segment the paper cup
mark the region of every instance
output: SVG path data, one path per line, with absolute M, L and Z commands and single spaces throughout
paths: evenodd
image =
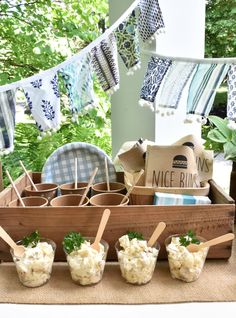
M 122 200 L 125 196 L 123 194 L 115 193 L 111 193 L 107 192 L 109 193 L 103 193 L 95 195 L 94 196 L 90 198 L 90 204 L 93 206 L 123 206 L 128 205 L 129 199 L 127 198 L 124 203 L 120 204 Z
M 30 197 L 23 197 L 22 199 L 26 207 L 27 206 L 39 206 L 41 207 L 46 206 L 48 205 L 48 201 L 47 199 L 43 197 L 32 196 Z M 22 207 L 21 203 L 20 203 L 19 199 L 18 199 L 11 201 L 8 206 L 11 207 L 17 207 L 21 206 Z
M 80 201 L 82 197 L 82 195 L 78 194 L 66 194 L 68 195 L 63 195 L 55 198 L 51 200 L 50 205 L 55 207 L 62 206 L 79 206 Z M 90 198 L 86 197 L 85 198 L 82 205 L 80 206 L 85 206 L 89 204 L 89 199 Z
M 72 194 L 83 194 L 88 184 L 89 183 L 82 182 L 81 183 L 77 183 L 77 187 L 75 190 L 75 183 L 68 183 L 60 185 L 59 187 L 61 194 L 61 195 Z
M 35 184 L 38 190 L 39 191 L 34 190 L 32 186 L 31 185 L 26 187 L 24 191 L 26 196 L 38 196 L 47 198 L 49 202 L 50 202 L 52 198 L 56 197 L 57 193 L 58 186 L 57 184 L 49 183 L 37 183 L 39 184 Z
M 105 182 L 101 182 L 103 183 L 98 183 L 93 185 L 92 188 L 92 194 L 95 195 L 97 194 L 110 192 L 113 193 L 118 193 L 125 194 L 126 192 L 126 188 L 124 184 L 123 183 L 115 182 L 111 182 L 109 183 L 110 187 L 110 191 L 107 190 L 107 183 Z

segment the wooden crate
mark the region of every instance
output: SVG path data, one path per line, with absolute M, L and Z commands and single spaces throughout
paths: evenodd
M 183 233 L 190 229 L 194 230 L 197 234 L 208 239 L 231 232 L 233 232 L 235 209 L 234 201 L 220 187 L 216 185 L 214 181 L 210 181 L 210 197 L 213 203 L 212 205 L 167 206 L 152 206 L 148 205 L 144 206 L 137 205 L 133 206 L 115 207 L 111 207 L 111 216 L 109 220 L 103 237 L 110 245 L 108 256 L 108 260 L 116 260 L 114 245 L 117 239 L 129 230 L 133 230 L 141 232 L 147 237 L 151 235 L 158 222 L 162 221 L 166 222 L 167 226 L 164 232 L 159 239 L 161 245 L 160 258 L 166 258 L 166 254 L 164 244 L 164 239 L 171 234 Z M 12 188 L 8 187 L 0 193 L 0 224 L 16 241 L 35 230 L 38 229 L 42 236 L 49 238 L 55 241 L 57 245 L 56 256 L 55 261 L 64 261 L 65 257 L 63 252 L 61 243 L 65 234 L 70 231 L 79 231 L 85 236 L 94 236 L 96 232 L 104 208 L 90 206 L 84 207 L 66 207 L 7 207 L 8 203 L 17 197 Z M 231 255 L 232 242 L 227 242 L 211 248 L 207 258 L 221 258 L 228 259 Z M 11 259 L 8 246 L 0 239 L 0 261 L 10 261 Z M 29 183 L 25 175 L 23 175 L 15 181 L 19 192 L 23 194 L 23 190 Z M 40 182 L 41 177 L 40 173 L 33 173 L 32 176 L 35 183 Z M 118 174 L 118 179 L 122 181 L 123 174 Z

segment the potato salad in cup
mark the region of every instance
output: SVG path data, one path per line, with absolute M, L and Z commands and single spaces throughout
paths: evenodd
M 119 263 L 122 276 L 128 283 L 140 285 L 148 283 L 152 278 L 153 274 L 156 264 L 156 262 L 160 248 L 159 242 L 156 242 L 155 247 L 148 247 L 147 242 L 140 233 L 134 232 L 128 232 L 128 234 L 121 236 L 115 246 Z
M 90 246 L 94 241 L 95 237 L 82 237 L 80 233 L 74 232 L 70 232 L 64 237 L 63 244 L 64 252 L 65 252 L 70 271 L 71 277 L 74 282 L 81 285 L 92 285 L 98 283 L 102 278 L 106 260 L 108 249 L 109 248 L 108 243 L 103 240 L 100 241 L 99 246 L 99 252 Z
M 50 278 L 55 254 L 56 244 L 51 240 L 45 238 L 41 238 L 37 230 L 30 235 L 25 237 L 20 241 L 16 243 L 20 245 L 24 245 L 25 249 L 24 254 L 20 257 L 15 256 L 13 251 L 11 248 L 11 253 L 15 264 L 19 279 L 22 284 L 27 287 L 38 287 L 43 285 L 48 282 Z
M 202 271 L 209 248 L 207 247 L 201 249 L 197 252 L 192 253 L 186 248 L 190 244 L 200 244 L 205 241 L 205 239 L 197 236 L 197 238 L 192 231 L 188 231 L 185 235 L 173 235 L 167 238 L 165 242 L 167 252 L 170 271 L 172 278 L 181 280 L 187 282 L 192 282 L 198 279 Z

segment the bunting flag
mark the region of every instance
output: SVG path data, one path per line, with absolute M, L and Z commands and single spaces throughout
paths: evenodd
M 92 49 L 93 58 L 92 63 L 93 68 L 98 78 L 98 80 L 104 91 L 112 94 L 114 92 L 119 88 L 119 70 L 118 66 L 117 45 L 115 36 L 112 32 L 107 38 L 103 40 L 100 44 Z
M 162 12 L 159 5 L 158 0 L 140 0 L 139 5 L 140 11 L 138 25 L 139 32 L 141 37 L 144 42 L 148 40 L 149 40 L 150 43 L 154 38 L 155 40 L 155 34 L 160 33 L 164 31 L 164 23 L 163 19 Z
M 137 26 L 137 22 L 135 12 L 134 10 L 131 15 L 125 20 L 120 24 L 115 33 L 117 40 L 118 53 L 119 53 L 122 59 L 128 70 L 127 75 L 133 75 L 134 71 L 140 68 L 140 50 Z
M 168 71 L 164 79 L 159 101 L 158 106 L 165 108 L 170 108 L 172 111 L 177 108 L 179 102 L 182 95 L 183 90 L 185 86 L 197 65 L 196 63 L 183 62 L 179 61 L 173 61 L 173 62 Z
M 5 153 L 9 152 L 13 150 L 14 137 L 15 121 L 15 91 L 13 90 L 9 90 L 4 92 L 0 92 L 0 149 Z
M 227 109 L 227 117 L 229 120 L 236 121 L 236 64 L 234 64 L 230 66 L 228 73 L 228 77 L 227 82 L 228 86 L 228 90 Z M 235 130 L 235 125 L 233 127 Z
M 198 64 L 196 71 L 192 79 L 189 89 L 187 104 L 187 114 L 193 114 L 205 117 L 208 116 L 213 104 L 216 92 L 226 75 L 230 66 L 226 64 L 211 64 L 207 63 L 205 64 Z M 191 115 L 190 118 L 188 116 L 186 122 L 191 122 Z
M 37 126 L 41 132 L 47 131 L 51 129 L 55 130 L 59 128 L 60 122 L 61 121 L 60 114 L 60 96 L 58 84 L 58 78 L 56 74 L 52 72 L 47 76 L 31 82 L 26 86 L 22 87 L 24 91 L 29 108 L 36 122 Z
M 93 86 L 93 82 L 91 64 L 91 56 L 88 52 L 88 54 L 61 69 L 60 72 L 64 81 L 68 94 L 71 111 L 73 115 L 73 121 L 75 121 L 78 113 L 83 112 L 81 111 L 86 110 L 95 105 L 95 96 Z
M 150 108 L 150 109 L 154 111 L 154 102 L 158 91 L 164 77 L 166 73 L 172 62 L 170 59 L 163 59 L 155 57 L 151 57 L 150 61 L 149 61 L 146 73 L 144 79 L 143 84 L 141 89 L 140 98 L 139 102 L 140 106 L 146 106 Z

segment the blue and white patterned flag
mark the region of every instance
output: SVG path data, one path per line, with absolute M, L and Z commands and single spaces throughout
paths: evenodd
M 227 81 L 228 85 L 228 91 L 227 110 L 227 118 L 230 120 L 236 121 L 236 64 L 232 64 L 229 69 L 228 73 L 228 77 Z
M 15 120 L 15 91 L 13 90 L 7 90 L 9 91 L 0 92 L 0 149 L 3 150 L 12 151 L 13 149 L 14 138 Z
M 27 85 L 22 87 L 24 91 L 27 101 L 28 105 L 33 116 L 40 131 L 47 131 L 51 129 L 58 129 L 60 125 L 61 120 L 60 107 L 60 96 L 58 84 L 58 78 L 56 73 L 52 72 L 46 76 L 40 77 L 36 80 L 32 81 Z
M 95 96 L 93 86 L 93 82 L 91 66 L 91 56 L 88 52 L 88 54 L 66 66 L 60 70 L 63 79 L 68 93 L 70 106 L 72 114 L 75 116 L 82 111 L 90 108 L 95 105 Z

